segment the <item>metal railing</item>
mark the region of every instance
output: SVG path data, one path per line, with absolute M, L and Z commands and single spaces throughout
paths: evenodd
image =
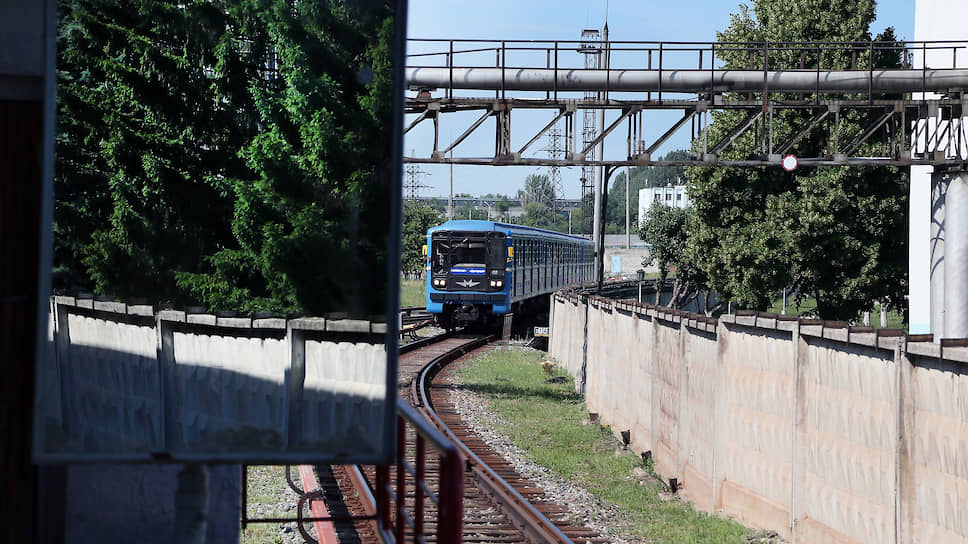
M 324 500 L 323 493 L 305 484 L 301 488 L 292 481 L 290 467 L 286 465 L 286 477 L 290 486 L 298 495 L 297 517 L 248 517 L 247 466 L 242 466 L 242 514 L 241 525 L 244 532 L 248 524 L 297 522 L 297 528 L 307 542 L 317 542 L 305 528 L 304 523 L 314 523 L 319 543 L 334 542 L 332 524 L 338 522 L 372 521 L 383 542 L 397 544 L 408 542 L 426 543 L 426 500 L 432 502 L 437 508 L 435 539 L 439 544 L 458 544 L 462 541 L 463 518 L 463 457 L 456 445 L 435 428 L 415 410 L 398 397 L 397 402 L 397 451 L 393 465 L 382 465 L 375 467 L 376 479 L 375 489 L 370 491 L 360 474 L 351 475 L 367 514 L 351 516 L 315 515 L 326 512 L 325 508 L 318 509 L 313 505 Z M 437 489 L 433 489 L 427 479 L 427 468 L 432 462 L 429 458 L 436 453 L 440 473 Z M 416 448 L 409 452 L 405 441 L 409 430 L 415 434 Z M 413 488 L 413 501 L 407 501 L 407 491 Z M 314 516 L 305 516 L 303 512 L 307 505 Z M 303 477 L 303 482 L 316 480 Z M 300 467 L 300 473 L 304 472 L 308 467 Z M 351 471 L 356 471 L 356 467 L 346 467 Z M 391 478 L 391 466 L 395 473 Z
M 596 70 L 604 73 L 602 90 L 607 94 L 620 73 L 624 79 L 631 74 L 651 72 L 658 74 L 655 90 L 658 100 L 662 100 L 663 84 L 673 72 L 679 76 L 701 73 L 708 74 L 708 91 L 715 92 L 724 71 L 748 70 L 761 73 L 762 92 L 768 94 L 770 90 L 768 73 L 774 71 L 813 72 L 814 94 L 824 93 L 824 71 L 867 72 L 868 94 L 878 92 L 873 87 L 875 69 L 920 71 L 920 88 L 910 88 L 910 92 L 925 91 L 932 72 L 958 70 L 959 59 L 964 63 L 968 41 L 930 41 L 908 42 L 894 41 L 836 42 L 659 42 L 637 41 L 567 41 L 432 39 L 410 38 L 408 44 L 407 70 L 445 69 L 448 77 L 440 78 L 446 99 L 453 99 L 455 87 L 461 86 L 454 76 L 469 69 L 488 68 L 496 71 L 493 87 L 495 99 L 506 99 L 515 74 L 523 70 L 541 69 L 549 73 L 549 87 L 543 90 L 547 99 L 557 100 L 562 90 L 559 86 L 565 72 L 571 75 L 590 72 L 583 63 L 587 55 L 596 55 L 600 59 Z M 653 90 L 645 91 L 652 98 Z M 881 59 L 892 59 L 887 64 Z
M 404 543 L 409 532 L 413 542 L 425 544 L 425 502 L 429 499 L 437 508 L 437 520 L 436 542 L 443 544 L 456 544 L 461 542 L 463 526 L 463 458 L 457 446 L 422 417 L 415 409 L 398 398 L 397 441 L 398 446 L 395 467 L 395 478 L 391 480 L 390 466 L 385 465 L 377 467 L 376 499 L 380 531 L 384 542 Z M 435 492 L 426 481 L 428 444 L 438 451 L 439 470 L 438 487 Z M 412 454 L 412 460 L 408 458 L 406 439 L 408 427 L 415 433 L 416 446 Z M 408 510 L 407 487 L 413 487 L 414 497 Z

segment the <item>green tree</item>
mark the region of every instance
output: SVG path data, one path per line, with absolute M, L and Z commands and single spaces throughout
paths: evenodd
M 211 25 L 218 12 L 211 4 L 196 3 L 181 7 L 165 2 L 79 0 L 59 3 L 57 164 L 55 180 L 55 288 L 81 287 L 128 297 L 154 296 L 186 301 L 176 285 L 176 271 L 198 271 L 204 267 L 204 257 L 232 240 L 230 225 L 233 204 L 226 196 L 225 173 L 237 171 L 240 162 L 224 149 L 240 146 L 238 122 L 245 112 L 228 114 L 228 107 L 218 100 L 206 67 L 214 64 Z
M 383 313 L 391 171 L 390 164 L 392 12 L 384 3 L 292 2 L 286 0 L 192 1 L 177 5 L 156 0 L 64 0 L 60 2 L 55 264 L 60 287 L 81 286 L 116 295 L 202 303 L 213 309 L 327 312 L 343 310 L 360 317 Z
M 531 173 L 527 176 L 524 183 L 524 188 L 518 191 L 517 196 L 523 206 L 533 202 L 545 205 L 550 208 L 554 207 L 554 202 L 556 198 L 555 190 L 547 175 Z
M 555 225 L 556 219 L 552 210 L 549 206 L 541 202 L 531 201 L 524 205 L 525 212 L 521 219 L 521 224 L 546 229 L 552 229 Z
M 821 318 L 851 320 L 878 300 L 894 305 L 902 304 L 906 288 L 907 171 L 896 168 L 819 168 L 788 173 L 779 168 L 700 168 L 688 168 L 689 192 L 696 217 L 687 248 L 689 260 L 709 276 L 710 283 L 720 294 L 750 308 L 767 309 L 778 291 L 789 287 L 817 299 L 817 311 Z M 744 5 L 717 39 L 722 42 L 868 41 L 868 26 L 874 18 L 874 0 L 756 0 L 752 11 Z M 805 126 L 809 111 L 784 110 L 774 113 L 774 140 L 785 141 L 797 128 Z M 717 142 L 745 115 L 739 110 L 715 112 L 707 140 Z M 817 131 L 800 141 L 791 153 L 802 156 L 824 156 L 832 138 Z M 748 131 L 721 154 L 724 159 L 747 159 L 759 153 L 755 135 Z M 757 60 L 744 50 L 716 52 L 727 68 L 745 68 Z M 846 69 L 853 63 L 850 50 L 825 51 L 822 62 L 825 69 Z M 843 116 L 839 141 L 846 141 L 859 132 L 867 114 L 852 113 Z M 799 67 L 801 51 L 789 50 L 770 54 L 770 69 Z M 882 55 L 875 59 L 879 66 L 897 66 L 901 61 L 897 56 Z M 816 66 L 816 53 L 803 51 L 806 66 Z M 894 42 L 893 30 L 889 29 L 878 38 Z M 866 59 L 859 55 L 856 67 L 864 68 Z
M 686 244 L 695 221 L 692 208 L 677 208 L 654 202 L 638 231 L 640 238 L 650 246 L 649 258 L 642 262 L 643 266 L 656 265 L 659 270 L 661 282 L 665 282 L 671 271 L 675 271 L 672 295 L 668 305 L 674 308 L 683 308 L 699 298 L 699 308 L 709 316 L 721 307 L 722 303 L 714 301 L 708 283 L 708 276 L 696 266 L 686 253 Z M 659 303 L 660 291 L 656 292 L 656 303 Z
M 401 269 L 404 275 L 410 278 L 420 277 L 424 270 L 426 260 L 422 249 L 426 243 L 426 235 L 429 228 L 443 223 L 444 217 L 431 206 L 415 200 L 409 200 L 404 203 L 403 212 Z
M 507 213 L 513 205 L 506 195 L 501 195 L 499 200 L 494 204 L 494 209 L 500 219 L 506 221 L 508 220 Z

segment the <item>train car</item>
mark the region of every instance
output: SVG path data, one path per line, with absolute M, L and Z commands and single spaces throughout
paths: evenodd
M 426 250 L 427 258 L 427 310 L 435 315 L 439 325 L 447 329 L 471 323 L 489 324 L 509 312 L 524 308 L 539 295 L 546 295 L 565 286 L 589 282 L 593 279 L 594 257 L 594 243 L 584 238 L 535 228 L 488 221 L 456 220 L 428 229 Z

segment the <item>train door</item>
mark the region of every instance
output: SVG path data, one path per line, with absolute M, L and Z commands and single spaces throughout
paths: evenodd
M 551 283 L 552 291 L 558 287 L 559 277 L 559 243 L 556 241 L 551 244 L 552 250 L 552 254 Z
M 510 288 L 510 292 L 512 296 L 516 296 L 518 294 L 520 281 L 519 274 L 519 268 L 520 256 L 518 243 L 516 239 L 511 240 L 511 246 L 514 248 L 512 261 L 511 264 L 512 284 Z
M 534 282 L 535 270 L 534 265 L 535 257 L 534 240 L 529 239 L 527 243 L 528 245 L 528 284 L 527 290 L 529 295 L 533 293 L 535 287 Z

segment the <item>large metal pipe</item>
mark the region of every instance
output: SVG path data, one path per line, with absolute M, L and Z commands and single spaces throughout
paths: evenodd
M 944 338 L 968 338 L 968 172 L 948 174 L 948 185 L 944 200 L 945 213 L 944 240 L 944 287 L 945 293 Z
M 608 88 L 610 92 L 641 92 L 658 91 L 660 78 L 662 92 L 753 92 L 762 91 L 765 83 L 771 91 L 786 92 L 877 92 L 903 92 L 968 90 L 968 69 L 956 69 L 845 71 L 784 70 L 767 72 L 764 80 L 764 71 L 718 70 L 714 72 L 694 70 L 610 70 L 506 68 L 454 68 L 452 74 L 448 68 L 420 67 L 407 67 L 406 82 L 409 88 L 448 88 L 452 80 L 454 89 L 534 91 L 592 91 Z

